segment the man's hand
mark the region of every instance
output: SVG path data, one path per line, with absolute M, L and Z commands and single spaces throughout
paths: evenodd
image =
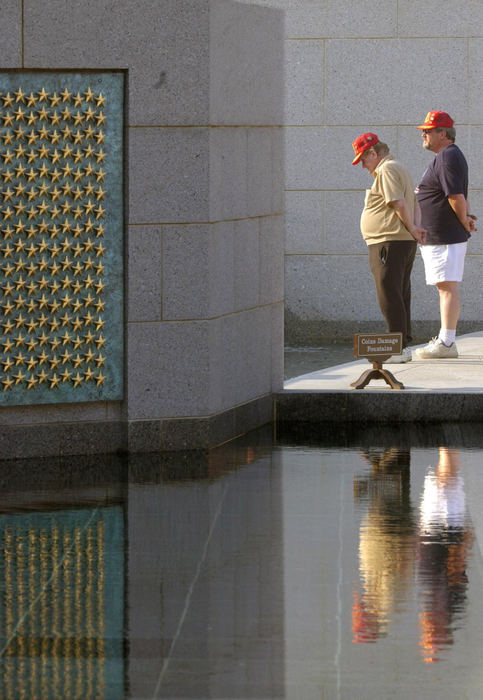
M 411 232 L 411 234 L 420 245 L 424 245 L 426 240 L 426 233 L 427 233 L 426 229 L 420 228 L 415 228 L 409 232 Z

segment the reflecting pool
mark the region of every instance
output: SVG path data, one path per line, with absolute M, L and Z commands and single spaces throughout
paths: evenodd
M 109 698 L 114 700 L 147 698 L 337 700 L 483 698 L 483 573 L 481 549 L 483 534 L 483 431 L 479 425 L 442 425 L 424 428 L 370 429 L 335 426 L 298 431 L 259 431 L 212 451 L 30 461 L 2 462 L 0 498 L 0 591 L 1 698 Z

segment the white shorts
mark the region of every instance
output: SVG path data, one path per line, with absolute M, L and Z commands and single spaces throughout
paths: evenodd
M 461 243 L 442 245 L 427 245 L 419 246 L 423 260 L 425 269 L 426 285 L 432 285 L 446 281 L 462 281 L 467 243 L 466 241 Z

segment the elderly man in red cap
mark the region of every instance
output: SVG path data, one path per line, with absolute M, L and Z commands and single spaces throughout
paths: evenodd
M 389 332 L 402 332 L 402 353 L 391 357 L 387 362 L 404 363 L 413 359 L 408 344 L 412 339 L 410 307 L 411 297 L 411 273 L 418 242 L 423 243 L 425 231 L 415 225 L 416 204 L 413 181 L 404 166 L 390 154 L 388 146 L 380 141 L 377 135 L 371 132 L 360 135 L 353 143 L 355 154 L 353 166 L 360 162 L 374 178 L 371 189 L 367 190 L 361 221 L 361 231 L 368 247 L 370 267 L 374 277 L 378 302 Z
M 416 190 L 416 195 L 421 214 L 421 223 L 427 231 L 426 239 L 420 249 L 425 268 L 426 283 L 437 287 L 439 293 L 441 324 L 439 334 L 425 346 L 415 351 L 418 358 L 425 359 L 459 357 L 455 341 L 457 324 L 460 313 L 460 302 L 458 284 L 462 280 L 467 243 L 472 231 L 476 231 L 475 222 L 476 218 L 469 213 L 468 190 L 468 167 L 464 155 L 455 143 L 455 132 L 453 119 L 444 111 L 429 111 L 423 124 L 416 128 L 422 130 L 423 147 L 436 154 L 434 159 L 425 172 Z

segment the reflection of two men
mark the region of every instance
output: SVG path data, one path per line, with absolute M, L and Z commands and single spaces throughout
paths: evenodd
M 425 478 L 420 510 L 420 521 L 418 555 L 418 579 L 421 591 L 422 610 L 420 614 L 421 642 L 424 660 L 429 663 L 437 660 L 439 649 L 452 643 L 453 636 L 465 607 L 467 582 L 466 569 L 467 557 L 473 541 L 473 535 L 468 522 L 463 480 L 459 472 L 459 450 L 440 447 L 438 467 L 429 471 Z
M 425 477 L 418 524 L 410 500 L 410 452 L 394 449 L 364 454 L 371 465 L 371 472 L 366 476 L 357 478 L 354 483 L 355 502 L 367 504 L 367 511 L 361 523 L 359 546 L 359 568 L 362 593 L 354 592 L 352 622 L 353 642 L 374 641 L 387 633 L 389 621 L 417 579 L 421 607 L 420 618 L 420 642 L 424 660 L 430 662 L 437 660 L 439 649 L 452 643 L 453 635 L 465 606 L 467 582 L 466 569 L 467 556 L 473 539 L 468 523 L 463 480 L 459 472 L 459 451 L 441 447 L 439 451 L 438 466 L 430 469 Z
M 410 500 L 410 451 L 392 448 L 379 452 L 367 452 L 363 455 L 371 465 L 371 472 L 366 476 L 357 478 L 354 483 L 354 496 L 357 503 L 367 503 L 367 513 L 361 522 L 359 546 L 359 568 L 363 593 L 354 592 L 352 616 L 353 642 L 371 642 L 386 634 L 389 620 L 404 590 L 412 585 L 414 569 L 416 526 Z

